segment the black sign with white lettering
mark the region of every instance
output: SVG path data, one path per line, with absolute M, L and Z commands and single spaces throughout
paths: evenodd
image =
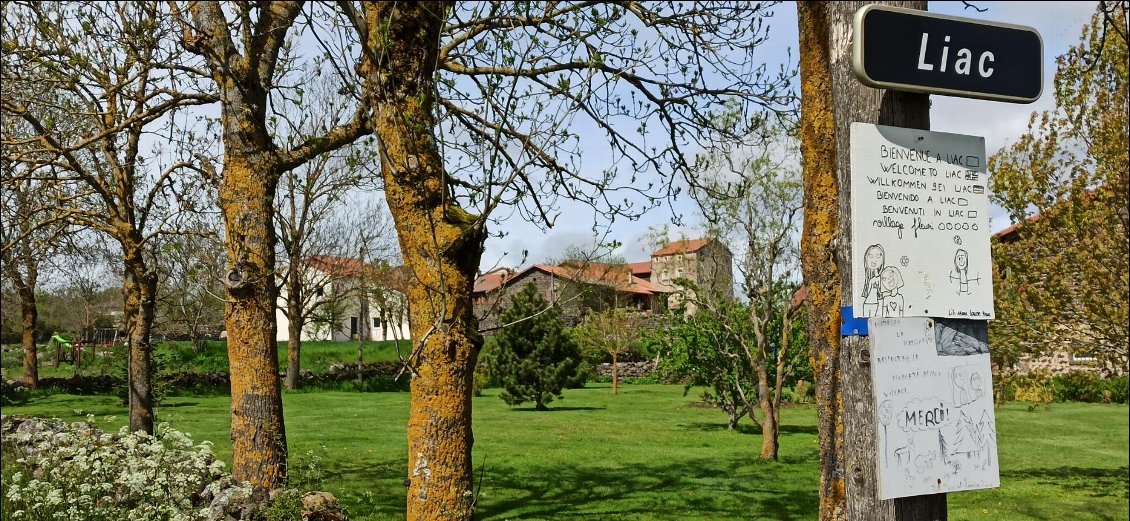
M 857 12 L 854 25 L 853 62 L 855 74 L 863 83 L 872 87 L 1022 103 L 1033 103 L 1042 94 L 1042 39 L 1035 29 L 1022 26 L 935 14 L 923 11 L 869 4 Z

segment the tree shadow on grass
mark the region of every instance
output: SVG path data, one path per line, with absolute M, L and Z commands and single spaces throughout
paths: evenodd
M 795 466 L 753 463 L 749 460 L 718 458 L 630 464 L 596 468 L 561 465 L 488 466 L 476 517 L 483 519 L 687 519 L 772 519 L 785 521 L 816 518 L 818 502 L 817 487 L 798 487 L 790 482 L 796 480 Z M 734 477 L 738 472 L 747 473 L 751 465 L 758 465 L 758 480 Z
M 158 406 L 161 408 L 177 408 L 198 406 L 200 402 L 193 402 L 188 402 L 162 403 Z
M 721 422 L 691 422 L 677 425 L 681 429 L 698 430 L 707 432 L 724 431 L 727 427 L 725 423 Z M 801 434 L 810 435 L 818 435 L 818 430 L 817 426 L 811 425 L 794 425 L 784 424 L 779 427 L 779 435 L 786 435 Z M 738 433 L 745 434 L 752 434 L 761 435 L 761 429 L 757 428 L 747 420 L 739 423 L 735 429 Z
M 603 406 L 599 407 L 581 406 L 577 407 L 559 406 L 550 406 L 545 410 L 538 410 L 534 407 L 516 407 L 509 409 L 518 412 L 538 412 L 547 413 L 558 412 L 581 411 L 606 410 L 607 408 Z
M 1050 485 L 1082 493 L 1090 497 L 1130 498 L 1130 467 L 1123 466 L 1118 468 L 1097 468 L 1075 467 L 1041 468 L 1032 468 L 1020 470 L 1001 470 L 1002 481 L 1009 479 L 1033 480 L 1043 485 Z
M 727 424 L 723 422 L 692 422 L 690 423 L 684 423 L 677 425 L 680 429 L 704 431 L 705 432 L 712 432 L 727 431 Z M 755 434 L 760 434 L 760 430 L 753 425 L 747 422 L 740 422 L 733 430 L 738 433 L 750 435 Z
M 611 459 L 607 465 L 588 466 L 530 461 L 498 464 L 485 457 L 485 473 L 481 474 L 484 458 L 477 459 L 474 474 L 479 495 L 475 518 L 482 520 L 522 519 L 632 519 L 665 520 L 703 519 L 755 519 L 789 521 L 816 519 L 819 501 L 816 481 L 797 458 L 784 458 L 781 463 L 758 462 L 754 453 L 749 457 L 689 458 L 657 458 L 655 462 L 620 464 Z M 398 460 L 367 461 L 356 459 L 336 462 L 326 467 L 326 489 L 334 493 L 347 506 L 351 517 L 403 519 L 406 496 L 404 484 L 406 463 Z

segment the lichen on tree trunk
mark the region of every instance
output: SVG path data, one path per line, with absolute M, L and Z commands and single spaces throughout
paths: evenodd
M 821 452 L 821 520 L 929 520 L 946 518 L 945 495 L 938 495 L 883 501 L 878 499 L 873 403 L 866 338 L 839 336 L 841 296 L 850 292 L 851 233 L 849 181 L 850 177 L 849 128 L 852 121 L 918 128 L 929 128 L 929 103 L 926 95 L 877 90 L 861 85 L 851 72 L 852 15 L 866 2 L 799 2 L 798 9 L 801 50 L 802 98 L 802 143 L 805 183 L 805 221 L 802 242 L 802 267 L 805 274 L 812 344 L 812 366 L 816 378 Z M 926 2 L 883 2 L 923 10 Z
M 368 48 L 382 58 L 380 63 L 367 62 L 364 74 L 374 85 L 369 89 L 375 130 L 379 140 L 386 199 L 398 233 L 404 263 L 412 275 L 407 290 L 413 339 L 411 401 L 408 428 L 408 470 L 407 519 L 472 519 L 474 506 L 472 465 L 471 392 L 474 369 L 482 343 L 473 314 L 471 294 L 485 236 L 482 222 L 448 200 L 444 165 L 432 134 L 436 125 L 434 114 L 434 80 L 440 30 L 451 4 L 447 2 L 423 2 L 408 4 L 374 2 L 365 4 Z
M 264 489 L 276 488 L 283 482 L 287 471 L 287 450 L 281 398 L 281 385 L 275 339 L 275 310 L 277 291 L 274 279 L 274 229 L 272 219 L 275 188 L 278 177 L 268 153 L 236 149 L 229 143 L 225 155 L 225 168 L 220 193 L 220 204 L 226 225 L 228 265 L 225 280 L 228 301 L 225 319 L 231 380 L 231 403 L 233 455 L 232 473 L 234 478 Z
M 801 134 L 804 181 L 804 219 L 801 246 L 811 349 L 811 366 L 813 370 L 817 404 L 820 457 L 820 496 L 819 520 L 825 521 L 844 520 L 846 503 L 842 460 L 843 433 L 840 412 L 842 408 L 839 363 L 839 330 L 840 283 L 834 248 L 839 229 L 835 167 L 835 131 L 831 90 L 828 9 L 827 2 L 797 2 L 798 11 L 801 88 Z

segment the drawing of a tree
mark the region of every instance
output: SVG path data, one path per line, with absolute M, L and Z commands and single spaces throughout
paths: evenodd
M 949 464 L 950 462 L 948 457 L 949 453 L 949 448 L 941 430 L 938 431 L 939 450 L 944 464 Z
M 894 407 L 891 400 L 887 400 L 880 404 L 878 411 L 879 420 L 883 427 L 884 431 L 884 446 L 883 459 L 889 467 L 888 450 L 889 439 L 888 432 L 888 427 L 893 417 L 893 411 Z

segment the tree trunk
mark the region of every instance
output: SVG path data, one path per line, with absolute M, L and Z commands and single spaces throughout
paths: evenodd
M 751 361 L 754 365 L 758 380 L 757 384 L 758 396 L 758 405 L 764 417 L 761 423 L 762 433 L 762 448 L 760 456 L 762 460 L 776 461 L 778 457 L 778 442 L 779 432 L 778 419 L 773 400 L 774 396 L 770 390 L 768 372 L 766 368 L 767 359 L 764 347 L 758 346 L 759 359 Z M 760 333 L 758 342 L 763 343 Z
M 779 432 L 778 417 L 775 410 L 773 409 L 771 400 L 767 397 L 762 397 L 760 405 L 764 413 L 764 417 L 761 424 L 762 428 L 762 445 L 760 459 L 768 461 L 776 461 L 778 458 L 779 444 Z
M 227 289 L 226 326 L 228 333 L 228 352 L 230 369 L 233 458 L 232 473 L 236 480 L 250 482 L 255 488 L 276 489 L 285 479 L 287 468 L 287 453 L 275 335 L 276 330 L 275 311 L 277 291 L 273 276 L 275 264 L 274 248 L 273 203 L 278 176 L 267 152 L 239 149 L 225 139 L 225 168 L 220 193 L 220 205 L 226 223 L 228 268 L 225 278 Z
M 412 276 L 407 290 L 414 347 L 408 438 L 407 520 L 473 518 L 473 495 L 471 405 L 473 371 L 482 343 L 473 314 L 471 293 L 485 235 L 482 222 L 447 200 L 443 163 L 432 134 L 436 124 L 434 117 L 434 77 L 440 30 L 451 4 L 444 2 L 391 3 L 365 2 L 367 46 L 382 63 L 367 62 L 362 72 L 375 84 L 370 91 L 388 205 L 396 225 L 404 261 Z
M 618 395 L 618 386 L 619 380 L 618 361 L 617 352 L 613 351 L 612 353 L 612 387 L 614 395 Z
M 154 429 L 151 342 L 150 338 L 154 317 L 157 282 L 156 275 L 147 271 L 139 246 L 122 244 L 125 254 L 124 278 L 123 283 L 125 320 L 127 325 L 128 357 L 128 375 L 129 427 L 131 432 L 144 432 L 152 435 Z
M 834 49 L 829 66 L 834 112 L 836 148 L 835 153 L 838 190 L 839 226 L 838 257 L 842 262 L 840 295 L 849 295 L 852 287 L 850 201 L 850 126 L 852 122 L 867 122 L 900 127 L 929 129 L 929 96 L 921 94 L 873 89 L 860 83 L 852 71 L 850 47 L 854 13 L 869 2 L 833 2 L 828 5 L 829 48 Z M 846 519 L 851 520 L 934 520 L 947 518 L 945 494 L 912 497 L 883 501 L 878 498 L 878 475 L 875 413 L 867 338 L 860 336 L 841 337 L 839 364 L 841 370 L 843 434 L 843 464 L 845 473 Z M 884 4 L 925 10 L 926 1 L 884 2 Z
M 37 332 L 36 325 L 38 316 L 37 303 L 33 286 L 20 279 L 15 284 L 20 300 L 22 323 L 21 343 L 24 355 L 23 360 L 23 381 L 30 389 L 39 387 L 38 364 L 38 357 L 36 341 Z
M 299 375 L 300 371 L 301 335 L 305 320 L 304 310 L 302 308 L 302 287 L 301 274 L 298 268 L 301 264 L 301 259 L 293 258 L 289 260 L 291 265 L 287 280 L 287 302 L 288 330 L 286 387 L 290 390 L 297 390 L 300 384 Z
M 810 362 L 813 372 L 817 407 L 820 457 L 819 521 L 844 520 L 846 503 L 842 457 L 843 434 L 841 417 L 842 403 L 839 362 L 839 333 L 840 279 L 834 245 L 839 230 L 837 197 L 835 130 L 831 87 L 828 12 L 828 2 L 797 2 L 798 13 L 801 89 L 801 136 L 804 185 L 804 213 L 801 260 L 809 316 Z

